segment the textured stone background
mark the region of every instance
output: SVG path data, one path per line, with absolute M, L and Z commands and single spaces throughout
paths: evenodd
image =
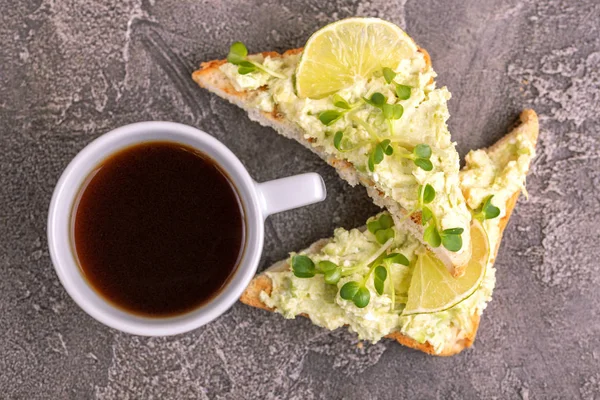
M 474 0 L 458 2 L 411 0 L 264 1 L 148 0 L 1 0 L 0 5 L 0 398 L 17 399 L 280 399 L 523 398 L 600 398 L 600 137 L 600 2 L 593 0 L 538 2 L 527 0 Z M 450 126 L 462 155 L 472 148 L 489 145 L 503 135 L 523 107 L 533 107 L 541 116 L 540 152 L 528 182 L 530 201 L 521 200 L 506 233 L 497 263 L 498 281 L 495 298 L 484 314 L 475 347 L 451 359 L 433 358 L 387 341 L 359 348 L 354 337 L 345 331 L 327 332 L 302 319 L 292 321 L 238 304 L 216 322 L 184 336 L 150 339 L 125 335 L 100 325 L 76 306 L 61 287 L 50 262 L 45 237 L 47 210 L 54 184 L 71 158 L 95 137 L 123 124 L 146 120 L 172 120 L 199 127 L 213 134 L 236 152 L 258 181 L 314 170 L 325 176 L 329 194 L 327 202 L 269 218 L 262 267 L 332 232 L 334 226 L 355 227 L 376 211 L 362 188 L 349 188 L 326 164 L 299 146 L 248 120 L 243 112 L 193 85 L 189 74 L 203 60 L 224 57 L 232 40 L 242 39 L 252 51 L 300 47 L 314 30 L 333 20 L 354 15 L 380 16 L 399 24 L 430 52 L 441 82 L 453 91 Z

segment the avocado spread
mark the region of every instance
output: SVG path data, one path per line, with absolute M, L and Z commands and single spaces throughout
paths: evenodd
M 445 344 L 457 339 L 472 330 L 473 315 L 480 315 L 490 300 L 495 285 L 494 252 L 500 239 L 500 219 L 506 214 L 506 201 L 516 192 L 523 189 L 528 166 L 534 154 L 534 145 L 524 136 L 519 136 L 514 140 L 505 142 L 490 155 L 483 150 L 472 151 L 467 156 L 467 167 L 461 173 L 461 185 L 470 209 L 476 209 L 488 195 L 494 194 L 494 203 L 500 210 L 500 217 L 484 221 L 484 225 L 492 251 L 483 281 L 474 294 L 448 310 L 429 314 L 401 315 L 406 302 L 415 259 L 422 246 L 416 239 L 404 230 L 394 227 L 395 235 L 393 241 L 384 251 L 401 253 L 410 260 L 410 265 L 390 264 L 391 276 L 395 291 L 394 306 L 388 293 L 377 294 L 371 279 L 366 282 L 372 299 L 366 307 L 358 308 L 352 301 L 341 299 L 339 289 L 350 280 L 360 280 L 368 271 L 367 265 L 383 248 L 370 231 L 358 229 L 348 230 L 337 228 L 328 244 L 315 254 L 307 254 L 316 263 L 323 260 L 331 261 L 341 266 L 344 273 L 337 286 L 325 284 L 322 274 L 309 278 L 298 278 L 291 271 L 267 272 L 273 283 L 272 294 L 261 293 L 260 299 L 288 319 L 304 313 L 317 325 L 330 329 L 334 329 L 347 325 L 349 330 L 358 334 L 359 338 L 375 342 L 393 331 L 399 331 L 421 343 L 429 342 L 437 353 L 442 351 Z M 381 214 L 368 220 L 379 218 Z
M 447 102 L 452 95 L 445 87 L 437 90 L 433 79 L 436 75 L 421 52 L 415 50 L 413 56 L 402 60 L 397 66 L 389 66 L 395 75 L 391 83 L 380 70 L 368 79 L 357 79 L 354 84 L 332 95 L 321 99 L 299 98 L 294 91 L 294 74 L 301 55 L 296 54 L 273 58 L 260 55 L 247 56 L 250 61 L 259 62 L 266 68 L 286 78 L 280 78 L 259 70 L 246 74 L 240 74 L 238 66 L 227 62 L 220 67 L 237 91 L 256 91 L 252 97 L 254 107 L 263 111 L 280 113 L 300 127 L 309 141 L 327 154 L 348 161 L 362 174 L 372 181 L 385 196 L 392 199 L 408 212 L 418 211 L 422 205 L 419 201 L 419 187 L 431 185 L 437 194 L 432 202 L 427 204 L 433 215 L 436 227 L 440 232 L 449 229 L 462 229 L 462 246 L 451 250 L 468 258 L 470 249 L 469 232 L 471 216 L 459 187 L 459 157 L 446 124 L 449 115 Z M 369 101 L 374 94 L 382 95 L 386 106 L 402 106 L 401 117 L 387 115 Z M 420 168 L 411 156 L 418 145 L 427 145 L 431 150 L 429 158 L 431 167 Z M 369 159 L 377 144 L 387 140 L 393 149 L 393 154 L 384 153 L 373 168 L 369 168 Z M 339 114 L 338 118 L 322 119 L 324 112 L 329 111 Z M 394 86 L 399 84 L 408 92 L 399 98 Z

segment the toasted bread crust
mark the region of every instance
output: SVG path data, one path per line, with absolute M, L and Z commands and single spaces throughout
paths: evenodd
M 260 274 L 255 277 L 250 283 L 242 295 L 240 301 L 245 304 L 253 307 L 263 309 L 269 311 L 274 311 L 273 309 L 265 305 L 260 299 L 260 295 L 263 290 L 266 294 L 270 295 L 272 291 L 272 280 L 268 276 L 264 274 Z
M 469 332 L 462 332 L 461 337 L 454 342 L 450 343 L 440 352 L 436 353 L 434 348 L 429 342 L 421 343 L 397 331 L 389 334 L 385 338 L 392 339 L 405 346 L 436 356 L 449 356 L 454 355 L 471 346 L 475 339 L 480 320 L 479 314 L 475 313 L 471 316 L 472 328 Z M 274 311 L 263 303 L 260 299 L 260 293 L 264 291 L 269 296 L 272 291 L 272 280 L 262 272 L 253 279 L 240 299 L 242 303 L 269 311 Z M 486 150 L 488 152 L 492 152 L 501 147 L 505 140 L 509 140 L 519 133 L 525 133 L 535 144 L 538 136 L 538 121 L 537 116 L 533 110 L 524 110 L 520 116 L 519 123 L 512 131 Z M 504 230 L 507 225 L 521 192 L 517 190 L 509 199 L 506 204 L 506 214 L 499 222 L 500 232 L 500 237 L 492 255 L 492 262 L 496 258 Z M 323 239 L 314 243 L 307 251 L 312 252 L 318 252 L 329 240 Z M 284 260 L 272 266 L 269 270 L 286 270 L 290 268 L 289 264 Z
M 297 141 L 312 151 L 337 170 L 339 175 L 353 187 L 359 183 L 365 186 L 369 195 L 378 206 L 387 208 L 397 221 L 404 220 L 407 212 L 394 200 L 384 195 L 367 175 L 361 173 L 349 162 L 327 154 L 322 146 L 314 146 L 311 140 L 304 139 L 304 132 L 294 123 L 287 120 L 276 109 L 271 112 L 257 110 L 249 105 L 261 90 L 247 91 L 237 91 L 219 67 L 227 62 L 226 60 L 212 60 L 201 64 L 200 69 L 192 73 L 192 79 L 200 86 L 213 92 L 248 112 L 249 118 L 263 125 L 271 127 L 283 136 Z M 441 246 L 437 248 L 429 248 L 441 260 L 445 263 L 454 276 L 462 276 L 469 260 L 464 261 L 464 255 L 448 252 Z M 417 210 L 410 218 L 414 223 L 405 223 L 404 226 L 417 237 L 423 237 L 423 227 L 420 223 L 421 213 Z M 262 52 L 262 56 L 281 57 L 302 53 L 303 48 L 290 49 L 282 54 L 275 52 Z M 423 54 L 427 67 L 431 67 L 431 58 L 425 49 L 418 48 L 419 52 Z

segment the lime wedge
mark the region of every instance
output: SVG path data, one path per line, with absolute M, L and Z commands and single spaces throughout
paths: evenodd
M 389 22 L 376 18 L 349 18 L 328 25 L 313 34 L 306 44 L 296 71 L 296 94 L 302 98 L 321 98 L 353 85 L 357 80 L 370 78 L 375 71 L 382 71 L 384 66 L 395 70 L 402 59 L 415 57 L 418 48 L 412 39 L 402 30 L 397 26 Z
M 479 287 L 484 277 L 489 255 L 489 244 L 486 232 L 479 221 L 473 220 L 470 231 L 472 255 L 464 275 L 455 279 L 448 271 L 444 264 L 428 251 L 418 256 L 408 292 L 408 300 L 402 315 L 439 312 L 453 307 L 473 294 Z

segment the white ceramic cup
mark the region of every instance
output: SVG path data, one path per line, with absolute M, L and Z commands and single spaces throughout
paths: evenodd
M 82 150 L 69 164 L 58 181 L 50 205 L 48 220 L 48 240 L 51 257 L 60 281 L 74 301 L 93 318 L 110 327 L 133 334 L 151 336 L 173 335 L 193 330 L 213 320 L 225 312 L 237 301 L 256 272 L 264 241 L 264 220 L 271 214 L 303 206 L 324 200 L 326 196 L 326 190 L 322 179 L 317 173 L 308 173 L 262 183 L 256 183 L 236 156 L 223 144 L 208 134 L 192 127 L 172 122 L 143 122 L 120 127 L 96 139 Z M 154 141 L 166 141 L 184 144 L 198 150 L 212 158 L 227 174 L 239 193 L 244 210 L 246 223 L 246 241 L 243 256 L 236 270 L 223 289 L 208 302 L 194 310 L 178 316 L 162 318 L 150 318 L 129 313 L 113 305 L 97 293 L 86 280 L 76 259 L 72 237 L 72 218 L 74 204 L 89 174 L 107 158 L 120 150 L 134 145 Z

